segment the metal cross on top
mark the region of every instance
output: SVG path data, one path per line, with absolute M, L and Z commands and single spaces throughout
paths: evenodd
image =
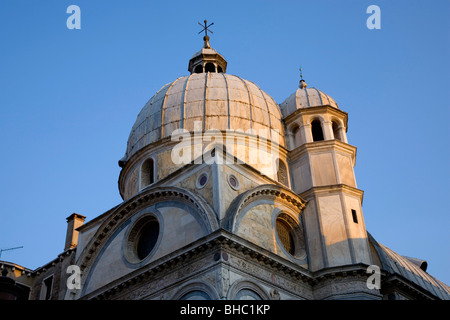
M 215 23 L 212 23 L 208 25 L 207 24 L 207 20 L 204 20 L 204 25 L 202 25 L 199 21 L 198 23 L 199 25 L 203 27 L 203 28 L 199 33 L 199 34 L 204 31 L 205 31 L 205 36 L 208 36 L 207 33 L 209 30 L 212 34 L 213 33 L 212 31 L 208 29 L 208 28 L 214 24 Z
M 203 25 L 199 22 L 198 24 L 204 28 L 199 32 L 199 34 L 204 31 L 205 32 L 205 36 L 203 37 L 204 43 L 204 48 L 211 48 L 209 42 L 209 36 L 207 34 L 208 31 L 212 33 L 213 33 L 212 31 L 208 29 L 208 28 L 214 24 L 214 23 L 207 25 L 207 20 L 204 20 L 204 25 Z

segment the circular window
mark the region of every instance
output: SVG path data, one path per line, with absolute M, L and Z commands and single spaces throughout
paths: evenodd
M 276 228 L 278 236 L 282 244 L 285 249 L 289 254 L 294 255 L 295 253 L 295 247 L 293 234 L 292 229 L 286 222 L 279 218 L 277 218 L 276 224 Z
M 287 254 L 296 259 L 297 261 L 306 259 L 306 245 L 304 237 L 303 230 L 298 221 L 295 221 L 292 217 L 285 213 L 281 213 L 276 217 L 275 224 L 276 233 L 278 241 L 283 250 Z
M 209 176 L 208 175 L 205 171 L 198 176 L 196 183 L 196 187 L 199 189 L 203 188 L 207 184 Z
M 138 237 L 136 249 L 136 254 L 139 260 L 142 260 L 148 256 L 155 246 L 159 235 L 159 223 L 155 220 L 152 219 L 143 226 Z
M 235 189 L 233 190 L 238 190 L 240 185 L 239 181 L 236 176 L 233 175 L 233 174 L 229 174 L 231 175 L 228 175 L 228 182 L 231 188 Z
M 125 242 L 124 253 L 127 260 L 133 264 L 139 263 L 149 256 L 156 246 L 160 235 L 160 225 L 158 219 L 152 214 L 146 214 L 138 219 L 130 229 Z

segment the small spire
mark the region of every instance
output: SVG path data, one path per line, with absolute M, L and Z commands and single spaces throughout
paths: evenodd
M 209 43 L 209 39 L 210 39 L 207 33 L 208 33 L 209 30 L 212 34 L 213 33 L 212 31 L 208 29 L 208 28 L 214 24 L 214 22 L 208 25 L 207 24 L 207 20 L 204 20 L 204 25 L 202 25 L 199 21 L 198 23 L 199 25 L 203 27 L 203 28 L 199 33 L 199 34 L 204 31 L 205 32 L 205 36 L 203 37 L 204 43 L 204 48 L 210 49 L 211 47 Z
M 300 66 L 299 72 L 300 70 L 300 75 L 301 79 L 299 83 L 300 90 L 301 89 L 303 89 L 307 87 L 307 85 L 304 79 L 303 78 L 302 69 Z
M 204 48 L 209 49 L 211 48 L 209 41 L 209 36 L 205 36 L 203 37 L 204 43 Z

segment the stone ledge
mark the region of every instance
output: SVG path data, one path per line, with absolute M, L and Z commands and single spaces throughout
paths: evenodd
M 223 251 L 233 252 L 238 256 L 245 257 L 246 261 L 252 261 L 266 268 L 270 268 L 275 272 L 283 274 L 296 280 L 311 285 L 313 280 L 309 275 L 309 271 L 266 250 L 222 229 L 217 231 L 147 265 L 115 281 L 84 296 L 80 299 L 107 299 L 117 295 L 127 289 L 142 281 L 149 280 L 155 281 L 168 271 L 175 271 L 183 266 L 184 262 L 189 260 L 190 265 L 208 255 L 212 257 L 218 252 Z M 209 268 L 218 263 L 229 263 L 222 260 L 214 261 L 210 265 L 205 267 Z M 196 273 L 204 270 L 200 268 Z

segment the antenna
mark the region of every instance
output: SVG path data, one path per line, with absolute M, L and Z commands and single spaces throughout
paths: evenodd
M 16 247 L 4 249 L 0 249 L 0 257 L 1 259 L 1 255 L 3 251 L 7 251 L 12 250 L 23 248 L 23 246 L 18 246 L 20 247 Z

